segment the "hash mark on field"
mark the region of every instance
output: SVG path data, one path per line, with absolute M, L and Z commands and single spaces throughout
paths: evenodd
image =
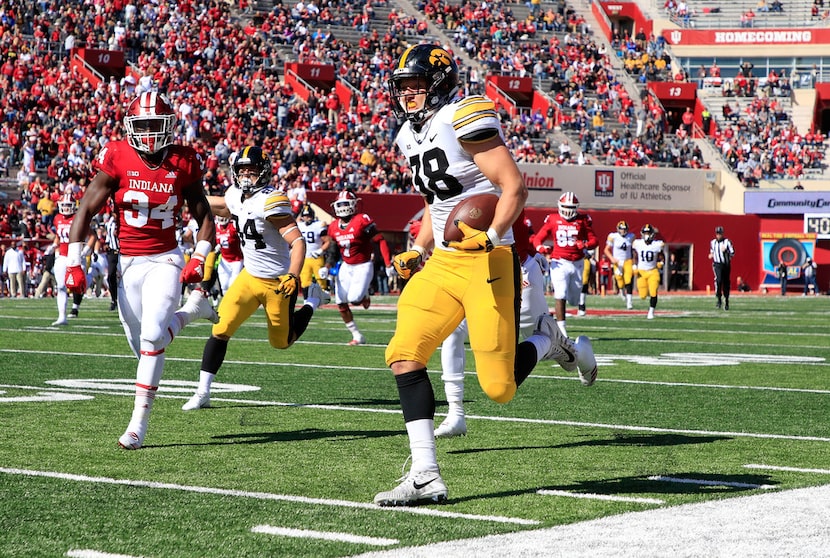
M 539 489 L 536 494 L 552 496 L 558 496 L 582 499 L 592 499 L 608 501 L 628 502 L 661 505 L 665 503 L 663 500 L 650 498 L 630 497 L 615 496 L 611 495 L 590 493 L 580 493 L 558 490 Z
M 759 469 L 779 471 L 825 474 L 830 474 L 830 469 L 801 468 L 784 466 L 778 466 L 759 464 L 747 464 L 743 467 L 751 469 Z
M 226 496 L 298 503 L 302 504 L 363 509 L 386 512 L 395 512 L 444 518 L 461 519 L 523 525 L 539 525 L 539 521 L 520 518 L 487 515 L 489 516 L 444 511 L 426 508 L 404 507 L 381 507 L 372 503 L 268 493 L 174 484 L 148 481 L 85 476 L 74 474 L 0 467 L 0 473 L 38 477 L 42 477 L 81 482 L 171 490 Z
M 141 558 L 130 555 L 116 554 L 87 549 L 71 549 L 64 555 L 70 558 Z
M 712 480 L 683 478 L 671 477 L 659 475 L 649 476 L 647 480 L 687 484 L 692 484 L 704 486 L 724 486 L 740 488 L 771 490 L 778 488 L 774 485 L 745 483 L 737 482 Z
M 257 533 L 298 538 L 320 539 L 325 540 L 379 546 L 385 546 L 394 545 L 399 543 L 398 539 L 381 538 L 355 535 L 347 533 L 329 532 L 301 529 L 278 527 L 267 525 L 260 525 L 252 527 L 251 531 Z

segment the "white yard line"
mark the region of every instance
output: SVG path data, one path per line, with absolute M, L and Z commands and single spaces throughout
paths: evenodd
M 682 429 L 663 428 L 621 424 L 596 423 L 573 421 L 537 419 L 475 415 L 466 415 L 467 420 L 481 420 L 501 422 L 593 428 L 623 431 L 678 434 L 702 436 L 718 436 L 740 438 L 773 439 L 819 442 L 830 442 L 830 437 L 802 436 L 782 434 Z M 399 409 L 390 409 L 364 408 L 347 406 L 312 404 L 304 404 L 274 401 L 211 397 L 212 404 L 221 403 L 240 405 L 289 407 L 351 412 L 387 414 L 401 414 Z M 60 388 L 54 387 L 55 392 L 91 393 L 95 394 L 133 397 L 134 393 L 128 390 L 122 391 Z M 0 388 L 13 389 L 44 390 L 43 387 L 6 384 L 0 384 Z M 161 388 L 156 397 L 187 400 L 188 396 L 164 394 L 164 381 L 162 381 Z M 443 413 L 436 413 L 436 416 L 447 416 Z
M 137 480 L 108 478 L 47 471 L 41 471 L 0 467 L 0 473 L 15 475 L 52 478 L 56 479 L 97 484 L 105 484 L 167 490 L 173 490 L 205 494 L 297 503 L 309 505 L 316 505 L 370 510 L 384 512 L 395 512 L 444 518 L 460 519 L 522 525 L 538 525 L 539 521 L 519 518 L 489 515 L 481 515 L 450 512 L 426 508 L 409 508 L 381 507 L 374 504 L 335 499 L 313 498 L 301 496 L 225 489 Z
M 729 487 L 753 489 L 774 490 L 778 488 L 774 485 L 757 484 L 718 480 L 712 479 L 698 479 L 664 476 L 660 475 L 648 476 L 647 480 L 683 484 L 691 484 L 703 486 L 725 486 Z
M 805 473 L 830 474 L 830 469 L 825 469 L 803 468 L 784 466 L 778 466 L 759 464 L 747 464 L 743 467 L 750 469 L 756 469 L 778 471 L 783 471 Z
M 142 558 L 130 555 L 117 554 L 88 549 L 73 549 L 66 552 L 65 556 L 69 558 Z
M 400 540 L 394 539 L 363 536 L 346 533 L 336 532 L 328 532 L 312 530 L 300 529 L 277 527 L 269 525 L 257 525 L 252 528 L 251 532 L 255 533 L 297 538 L 316 539 L 379 546 L 389 546 L 398 544 Z
M 557 496 L 581 499 L 586 499 L 634 503 L 654 504 L 661 505 L 665 503 L 663 500 L 650 498 L 616 496 L 604 494 L 584 493 L 580 493 L 558 490 L 539 489 L 536 493 L 540 495 L 551 496 Z

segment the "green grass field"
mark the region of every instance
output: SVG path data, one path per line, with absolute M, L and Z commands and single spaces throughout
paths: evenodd
M 333 306 L 319 310 L 302 340 L 286 352 L 268 346 L 261 312 L 252 317 L 231 343 L 209 409 L 184 414 L 179 407 L 193 392 L 209 322 L 192 323 L 168 348 L 166 369 L 143 449 L 129 453 L 115 446 L 131 415 L 135 366 L 116 314 L 107 311 L 108 300 L 85 300 L 80 317 L 61 329 L 49 327 L 56 315 L 54 300 L 0 300 L 0 556 L 94 556 L 94 552 L 150 557 L 348 556 L 409 546 L 561 525 L 633 511 L 830 483 L 830 396 L 828 298 L 734 296 L 730 312 L 716 311 L 713 297 L 661 296 L 657 320 L 645 320 L 645 303 L 637 300 L 638 311 L 625 312 L 619 297 L 589 297 L 589 317 L 569 319 L 569 334 L 591 336 L 600 365 L 599 381 L 588 389 L 550 362 L 541 363 L 507 406 L 486 399 L 470 371 L 466 389 L 469 436 L 438 441 L 439 462 L 450 493 L 446 505 L 384 510 L 371 504 L 375 493 L 393 487 L 409 453 L 394 382 L 382 355 L 395 327 L 394 297 L 375 297 L 373 308 L 354 312 L 369 345 L 346 347 L 350 337 Z M 445 409 L 438 354 L 430 368 L 440 415 Z

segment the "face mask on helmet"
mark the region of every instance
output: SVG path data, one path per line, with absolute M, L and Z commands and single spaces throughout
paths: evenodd
M 628 233 L 629 227 L 627 222 L 623 220 L 623 221 L 618 222 L 617 226 L 617 230 L 620 235 L 624 235 Z
M 68 216 L 74 215 L 77 211 L 77 202 L 73 199 L 64 199 L 58 201 L 58 210 L 61 215 Z
M 270 183 L 272 175 L 272 169 L 269 157 L 264 153 L 260 147 L 254 146 L 249 146 L 235 154 L 231 163 L 231 172 L 233 181 L 246 195 L 250 195 L 268 186 Z
M 561 195 L 558 201 L 558 210 L 561 217 L 566 220 L 570 221 L 576 218 L 578 214 L 578 210 L 579 202 L 576 196 L 571 192 L 566 192 Z
M 332 204 L 336 216 L 340 218 L 349 218 L 356 213 L 357 203 L 358 200 L 352 192 L 348 191 L 342 191 L 338 196 L 336 200 Z
M 649 244 L 653 241 L 655 230 L 650 224 L 642 226 L 641 233 L 642 237 L 645 242 Z
M 177 119 L 175 112 L 170 103 L 163 95 L 152 92 L 145 92 L 134 99 L 128 107 L 124 120 L 127 138 L 130 145 L 139 152 L 150 154 L 157 153 L 173 143 L 173 134 Z
M 446 50 L 433 45 L 423 44 L 408 48 L 401 56 L 388 82 L 389 91 L 393 99 L 392 108 L 396 118 L 406 119 L 419 127 L 436 111 L 453 100 L 459 89 L 459 74 L 458 67 L 453 58 Z
M 218 225 L 222 226 L 226 226 L 230 223 L 230 219 L 228 217 L 220 216 L 216 216 L 215 220 Z
M 315 220 L 316 216 L 314 211 L 310 205 L 307 204 L 302 207 L 301 213 L 300 211 L 300 216 L 303 220 L 307 222 L 311 222 Z

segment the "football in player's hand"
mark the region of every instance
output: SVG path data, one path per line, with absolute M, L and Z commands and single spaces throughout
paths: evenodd
M 489 228 L 492 222 L 499 197 L 494 194 L 485 193 L 473 195 L 463 200 L 456 205 L 448 216 L 444 231 L 444 241 L 461 241 L 464 235 L 455 224 L 456 219 L 462 221 L 469 226 L 475 229 L 485 231 Z

